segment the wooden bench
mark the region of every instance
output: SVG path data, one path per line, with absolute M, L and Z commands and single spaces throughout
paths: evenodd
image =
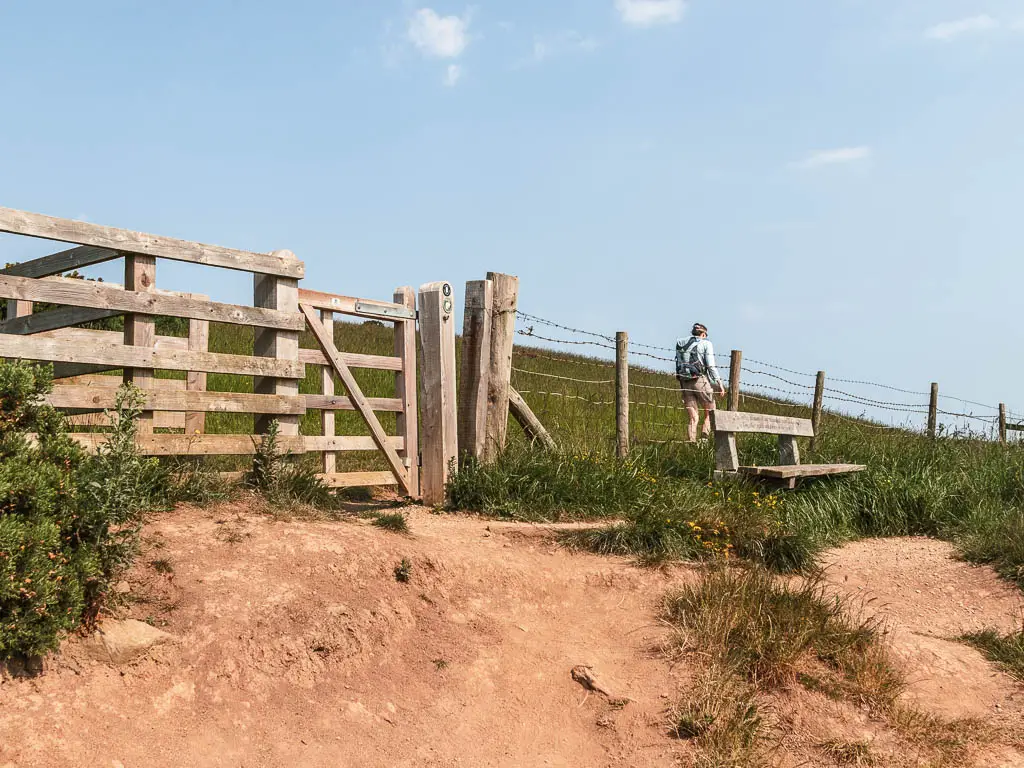
M 797 480 L 801 479 L 858 472 L 867 468 L 863 465 L 847 464 L 801 465 L 797 437 L 814 437 L 812 420 L 761 414 L 730 411 L 713 411 L 712 415 L 715 438 L 715 451 L 716 477 L 732 474 L 741 474 L 756 477 L 780 484 L 787 488 L 794 488 Z M 739 466 L 736 438 L 736 433 L 761 433 L 778 435 L 780 457 L 778 466 Z

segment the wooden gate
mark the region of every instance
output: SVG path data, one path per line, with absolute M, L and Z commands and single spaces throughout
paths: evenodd
M 421 494 L 419 421 L 417 413 L 417 302 L 413 288 L 399 288 L 390 303 L 299 289 L 305 266 L 290 251 L 249 252 L 0 208 L 0 231 L 78 245 L 0 270 L 0 298 L 7 299 L 6 319 L 0 326 L 0 357 L 54 363 L 56 382 L 48 402 L 72 414 L 78 441 L 91 450 L 104 442 L 103 410 L 113 407 L 119 381 L 134 382 L 145 396 L 138 438 L 139 450 L 150 455 L 245 455 L 256 450 L 253 435 L 264 432 L 273 419 L 280 424 L 280 448 L 293 454 L 322 453 L 322 480 L 332 487 L 395 485 L 414 499 Z M 424 489 L 430 503 L 442 502 L 447 469 L 455 455 L 454 437 L 454 344 L 449 283 L 424 285 L 444 287 L 444 310 L 425 337 L 423 364 L 425 382 L 442 381 L 448 389 L 428 388 L 424 407 L 443 412 L 443 429 L 436 429 L 433 413 L 424 434 Z M 253 273 L 253 304 L 241 305 L 212 302 L 205 296 L 160 290 L 155 286 L 157 259 L 168 259 Z M 393 355 L 373 355 L 341 350 L 335 340 L 335 314 L 395 324 Z M 65 278 L 63 273 L 116 259 L 124 259 L 124 285 Z M 352 369 L 378 369 L 394 374 L 394 397 L 366 397 Z M 338 451 L 375 451 L 384 457 L 388 471 L 337 471 Z M 211 323 L 254 328 L 250 335 L 231 331 L 239 342 L 228 351 L 211 351 Z M 336 435 L 337 411 L 357 411 L 370 435 Z M 157 335 L 158 318 L 186 319 L 188 337 Z M 300 393 L 306 365 L 321 366 L 319 392 Z M 321 413 L 317 434 L 301 434 L 300 423 L 310 410 Z M 123 315 L 124 330 L 97 330 L 95 323 Z M 377 413 L 395 413 L 395 434 L 387 434 Z M 300 333 L 310 330 L 319 349 L 301 349 Z

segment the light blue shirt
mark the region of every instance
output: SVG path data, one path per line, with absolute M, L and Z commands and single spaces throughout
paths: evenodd
M 695 358 L 703 364 L 707 372 L 707 377 L 712 384 L 720 386 L 722 382 L 715 361 L 713 346 L 709 339 L 703 338 L 696 341 L 687 351 L 687 363 Z M 678 361 L 682 355 L 682 350 L 696 337 L 676 339 L 676 357 Z

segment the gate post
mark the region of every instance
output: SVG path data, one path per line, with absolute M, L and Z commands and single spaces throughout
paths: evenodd
M 403 370 L 396 374 L 396 395 L 402 402 L 402 411 L 397 414 L 397 431 L 405 440 L 404 449 L 398 453 L 403 459 L 408 470 L 410 485 L 409 491 L 411 497 L 416 498 L 420 496 L 418 418 L 417 391 L 416 319 L 410 319 L 395 323 L 395 354 L 402 359 Z M 416 307 L 416 294 L 412 287 L 400 287 L 394 293 L 394 302 L 414 311 Z
M 444 503 L 446 482 L 457 455 L 457 424 L 454 297 L 451 284 L 447 282 L 434 282 L 421 286 L 419 296 L 419 312 L 422 361 L 422 458 L 421 491 L 424 503 L 437 506 Z
M 461 455 L 479 461 L 483 460 L 486 440 L 493 298 L 493 283 L 489 280 L 467 281 L 464 303 L 464 322 L 461 346 L 461 375 L 459 386 L 458 419 L 458 442 Z

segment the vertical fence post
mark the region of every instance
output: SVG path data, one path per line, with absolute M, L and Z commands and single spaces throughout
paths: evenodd
M 486 278 L 493 283 L 493 296 L 488 385 L 488 406 L 484 453 L 484 460 L 488 462 L 495 460 L 505 448 L 509 411 L 509 390 L 518 292 L 518 277 L 489 271 Z
M 825 371 L 818 371 L 816 379 L 812 411 L 812 431 L 815 433 L 810 442 L 810 447 L 813 451 L 817 440 L 820 427 L 823 404 L 823 400 L 826 376 Z
M 190 352 L 207 352 L 209 347 L 209 320 L 189 319 L 189 325 L 188 348 Z M 205 411 L 185 412 L 185 435 L 201 434 L 205 432 Z M 203 391 L 207 390 L 207 373 L 199 371 L 189 371 L 186 375 L 186 391 Z M 209 296 L 201 294 L 190 294 L 191 298 L 209 300 Z
M 1007 430 L 1006 407 L 1004 403 L 999 403 L 998 412 L 998 428 L 999 442 L 1005 444 L 1007 437 Z
M 491 329 L 493 306 L 493 282 L 489 280 L 478 280 L 466 282 L 464 323 L 461 347 L 461 367 L 459 387 L 458 418 L 458 442 L 461 456 L 481 461 L 484 457 L 486 439 L 491 346 Z
M 298 279 L 254 273 L 254 306 L 298 314 Z M 254 335 L 254 356 L 270 357 L 282 360 L 298 361 L 299 332 L 260 328 L 256 328 Z M 300 391 L 298 379 L 287 379 L 272 377 L 254 377 L 254 392 L 261 394 L 276 394 L 296 397 Z M 274 419 L 278 419 L 281 436 L 299 436 L 299 415 L 257 415 L 255 419 L 255 430 L 258 434 L 265 431 Z M 289 250 L 274 251 L 275 256 L 294 259 L 294 255 Z
M 616 335 L 616 456 L 621 459 L 627 457 L 629 450 L 629 385 L 628 381 L 629 369 L 628 346 L 628 332 L 619 330 Z
M 422 497 L 426 504 L 439 505 L 444 502 L 449 470 L 457 455 L 457 418 L 455 372 L 455 356 L 454 299 L 451 284 L 446 282 L 435 282 L 421 286 L 419 295 L 420 335 L 422 350 Z
M 152 292 L 155 286 L 156 257 L 147 255 L 125 255 L 125 266 L 124 287 L 125 291 Z M 124 342 L 125 346 L 155 347 L 156 340 L 155 327 L 155 319 L 152 315 L 126 314 L 124 318 Z M 126 368 L 123 374 L 123 382 L 132 383 L 144 390 L 152 390 L 153 369 Z M 138 434 L 151 435 L 154 430 L 154 415 L 152 410 L 147 408 L 140 415 L 137 425 Z
M 929 437 L 935 437 L 937 428 L 938 394 L 938 383 L 932 383 L 930 390 L 930 399 L 928 411 L 927 433 Z
M 322 395 L 335 395 L 334 369 L 329 365 L 323 365 L 321 370 Z M 322 434 L 326 437 L 334 438 L 336 430 L 336 413 L 330 409 L 322 409 Z M 334 474 L 336 470 L 336 454 L 329 450 L 322 453 L 322 473 L 327 474 Z M 319 316 L 325 330 L 330 338 L 334 340 L 334 313 L 328 310 L 320 310 Z
M 728 411 L 739 411 L 740 407 L 740 393 L 742 362 L 742 352 L 739 350 L 732 350 L 730 360 L 730 375 L 729 386 Z
M 396 419 L 397 433 L 405 439 L 404 448 L 399 452 L 409 472 L 410 496 L 416 498 L 420 496 L 418 418 L 417 393 L 416 319 L 395 322 L 395 353 L 402 361 L 402 371 L 396 374 L 396 397 L 402 401 L 402 411 L 397 414 Z M 396 290 L 393 297 L 395 303 L 400 304 L 415 312 L 416 306 L 416 298 L 414 290 L 410 287 L 401 287 Z

